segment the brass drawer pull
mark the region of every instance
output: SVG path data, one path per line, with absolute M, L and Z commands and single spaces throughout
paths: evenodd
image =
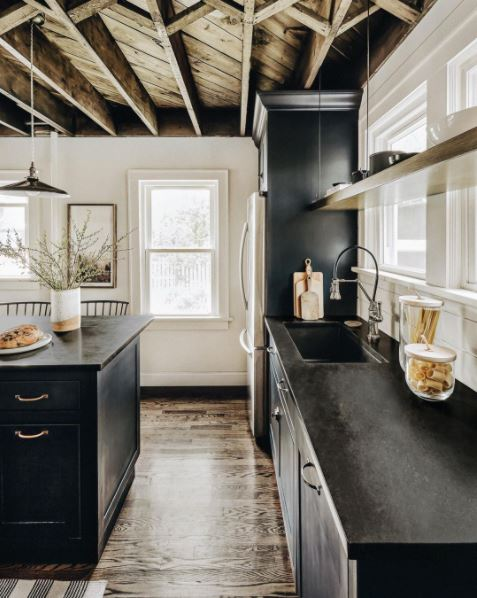
M 272 346 L 268 346 L 267 349 L 266 349 L 269 354 L 276 354 L 276 351 L 274 347 Z
M 23 397 L 20 395 L 15 395 L 15 399 L 19 401 L 20 402 L 35 402 L 43 400 L 50 398 L 49 397 L 48 393 L 44 393 L 36 397 Z
M 42 437 L 50 435 L 48 430 L 43 430 L 40 432 L 36 434 L 25 434 L 22 432 L 17 430 L 14 435 L 23 440 L 31 440 L 38 439 Z
M 301 475 L 304 482 L 307 486 L 314 490 L 319 494 L 317 495 L 321 495 L 322 488 L 321 484 L 314 484 L 306 479 L 305 472 L 305 470 L 311 467 L 312 468 L 316 470 L 316 468 L 314 464 L 310 462 L 308 462 L 303 465 L 301 472 Z

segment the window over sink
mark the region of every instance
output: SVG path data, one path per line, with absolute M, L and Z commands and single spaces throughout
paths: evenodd
M 130 191 L 129 203 L 131 224 L 138 224 L 135 236 L 140 251 L 133 250 L 131 264 L 131 293 L 134 311 L 154 313 L 158 320 L 168 321 L 173 328 L 175 323 L 199 321 L 199 327 L 205 327 L 204 322 L 212 323 L 212 327 L 225 327 L 216 324 L 228 324 L 228 256 L 227 171 L 131 171 L 129 175 Z

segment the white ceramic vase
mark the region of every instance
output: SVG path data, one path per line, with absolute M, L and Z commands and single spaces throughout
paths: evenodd
M 74 289 L 57 291 L 53 290 L 50 291 L 51 309 L 51 322 L 53 331 L 58 332 L 65 332 L 75 330 L 81 328 L 81 314 L 80 287 Z

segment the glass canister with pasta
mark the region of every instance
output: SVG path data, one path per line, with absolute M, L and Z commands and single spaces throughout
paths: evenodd
M 441 300 L 415 295 L 399 296 L 400 310 L 400 349 L 399 353 L 401 368 L 405 370 L 405 359 L 404 348 L 407 344 L 418 343 L 423 335 L 431 345 L 434 341 L 441 310 L 443 305 Z
M 456 352 L 449 348 L 429 344 L 425 342 L 405 345 L 406 373 L 406 382 L 412 392 L 420 398 L 430 401 L 444 401 L 451 395 L 454 389 L 455 381 L 454 369 L 456 357 Z

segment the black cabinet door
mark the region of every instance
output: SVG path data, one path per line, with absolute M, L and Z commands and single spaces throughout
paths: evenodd
M 269 366 L 269 393 L 270 423 L 270 440 L 272 456 L 275 467 L 276 475 L 278 480 L 280 471 L 279 462 L 279 442 L 280 428 L 279 424 L 280 416 L 280 398 L 276 382 L 276 374 L 272 363 L 270 359 Z
M 79 425 L 7 425 L 0 427 L 0 541 L 6 538 L 25 539 L 29 537 L 61 540 L 80 536 L 80 497 L 79 486 L 80 480 Z
M 297 509 L 298 497 L 296 480 L 297 456 L 293 427 L 287 408 L 288 390 L 281 373 L 275 364 L 275 359 L 271 358 L 269 370 L 270 404 L 271 413 L 270 422 L 270 436 L 272 451 L 284 522 L 292 563 L 295 567 L 296 561 L 297 529 Z
M 321 489 L 315 467 L 305 461 L 300 463 L 301 468 L 300 483 L 300 590 L 301 598 L 348 598 L 348 572 L 347 559 L 329 504 Z

